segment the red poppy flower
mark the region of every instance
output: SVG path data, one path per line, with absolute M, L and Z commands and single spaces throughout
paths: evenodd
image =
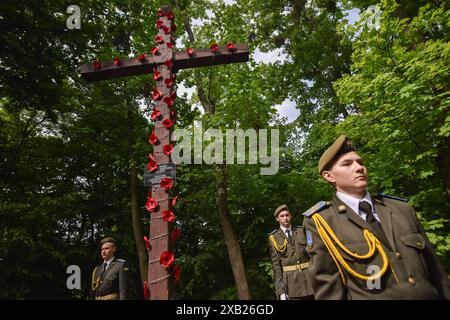
M 167 77 L 164 81 L 165 85 L 168 87 L 172 87 L 172 86 L 174 83 L 172 79 L 168 78 Z
M 159 54 L 159 49 L 156 47 L 155 47 L 151 49 L 150 52 L 151 54 L 155 55 Z
M 150 142 L 153 146 L 154 145 L 158 142 L 158 138 L 154 133 L 154 131 L 152 131 L 151 135 L 149 137 L 149 144 Z
M 174 265 L 173 272 L 173 277 L 175 282 L 178 281 L 179 281 L 181 273 L 181 269 L 177 264 L 175 267 Z
M 160 117 L 161 113 L 157 108 L 154 108 L 151 115 L 151 120 L 154 121 L 155 121 Z
M 160 43 L 160 44 L 164 42 L 164 38 L 163 37 L 158 35 L 159 36 L 155 36 L 155 41 L 156 43 Z
M 226 45 L 226 46 L 230 52 L 233 52 L 237 50 L 236 46 L 231 42 L 228 42 Z
M 145 53 L 143 53 L 139 55 L 138 58 L 139 61 L 142 62 L 144 61 L 146 57 Z
M 149 160 L 149 162 L 147 166 L 150 172 L 152 172 L 156 170 L 158 166 L 156 162 L 153 160 Z
M 101 69 L 102 65 L 101 61 L 99 60 L 97 60 L 93 62 L 94 69 L 97 70 Z
M 173 67 L 173 61 L 171 60 L 167 60 L 163 63 L 170 69 Z
M 162 29 L 165 34 L 170 34 L 171 30 L 169 27 L 165 26 L 162 28 Z
M 168 129 L 173 126 L 174 122 L 170 119 L 168 118 L 166 119 L 162 122 L 162 124 L 166 129 Z
M 174 101 L 171 97 L 165 97 L 163 100 L 164 104 L 165 102 L 169 108 L 173 105 Z
M 156 89 L 155 88 L 152 92 L 152 99 L 155 101 L 160 100 L 162 97 L 162 93 Z
M 143 288 L 143 292 L 144 300 L 147 300 L 148 294 L 149 293 L 148 282 L 146 281 L 144 281 Z
M 166 42 L 166 46 L 171 49 L 175 48 L 174 47 L 174 45 L 170 42 Z
M 178 228 L 174 228 L 171 233 L 170 237 L 170 241 L 173 243 L 179 238 L 181 232 Z
M 171 266 L 174 262 L 174 257 L 173 253 L 169 251 L 166 251 L 162 253 L 160 257 L 160 264 L 163 266 L 167 268 Z
M 120 66 L 121 65 L 121 61 L 119 57 L 115 57 L 113 61 L 113 62 L 116 66 Z
M 158 11 L 157 9 L 157 15 L 160 17 L 164 16 L 164 14 L 160 8 Z
M 175 110 L 171 110 L 173 111 L 170 111 L 171 118 L 174 120 L 176 120 L 177 116 L 177 111 Z
M 219 46 L 215 43 L 213 43 L 210 47 L 211 52 L 214 53 L 218 52 Z
M 172 198 L 171 203 L 171 207 L 175 207 L 178 199 L 179 197 L 180 196 L 175 196 L 177 197 Z
M 147 250 L 150 251 L 151 249 L 150 243 L 148 238 L 146 237 L 148 236 L 144 236 L 144 240 L 145 244 Z
M 174 101 L 177 97 L 177 95 L 176 91 L 172 91 L 171 95 L 170 96 Z
M 158 20 L 156 23 L 156 27 L 159 29 L 163 28 L 164 26 L 164 24 L 162 20 Z
M 163 178 L 160 183 L 160 186 L 166 190 L 171 189 L 173 185 L 173 180 L 170 178 Z
M 175 18 L 173 13 L 171 12 L 170 12 L 166 15 L 168 20 L 174 20 L 174 18 Z
M 170 144 L 165 145 L 163 147 L 163 151 L 166 156 L 169 156 L 173 151 L 173 146 Z
M 153 212 L 157 206 L 158 204 L 156 200 L 152 198 L 148 198 L 146 204 L 146 208 L 149 212 Z
M 171 27 L 171 32 L 176 32 L 177 28 L 176 24 L 172 24 Z
M 161 79 L 161 73 L 157 71 L 154 71 L 153 76 L 153 80 L 157 81 Z
M 173 212 L 169 210 L 165 210 L 164 212 L 163 210 L 162 216 L 164 221 L 169 222 L 173 222 L 175 220 L 175 216 Z

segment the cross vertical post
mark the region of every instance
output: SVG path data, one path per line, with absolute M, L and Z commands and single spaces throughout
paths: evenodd
M 167 127 L 172 121 L 170 106 L 173 104 L 173 87 L 174 73 L 172 72 L 174 56 L 173 43 L 171 37 L 171 32 L 173 24 L 173 15 L 169 7 L 162 7 L 159 12 L 158 24 L 164 26 L 159 31 L 156 39 L 159 55 L 154 55 L 155 69 L 153 73 L 160 76 L 156 79 L 156 89 L 152 92 L 152 96 L 156 103 L 155 111 L 159 111 L 161 115 L 155 119 L 155 124 L 154 135 L 158 137 L 159 143 L 155 144 L 153 148 L 153 152 L 154 160 L 159 167 L 170 162 L 170 155 L 164 152 L 163 147 L 171 145 L 170 132 L 172 126 Z M 156 183 L 151 186 L 151 197 L 157 201 L 158 207 L 150 215 L 150 244 L 148 272 L 148 286 L 151 300 L 167 300 L 172 297 L 173 285 L 172 280 L 165 267 L 160 264 L 161 253 L 169 252 L 170 245 L 169 240 L 170 229 L 168 222 L 164 221 L 162 213 L 167 210 L 171 210 L 169 203 L 169 195 L 168 191 Z

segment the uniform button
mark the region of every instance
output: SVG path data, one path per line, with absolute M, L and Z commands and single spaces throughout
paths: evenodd
M 416 242 L 416 245 L 419 247 L 422 245 L 420 241 Z
M 401 257 L 401 256 L 400 252 L 395 252 L 396 257 L 400 259 Z
M 412 287 L 413 286 L 416 284 L 416 281 L 414 277 L 410 276 L 409 275 L 408 281 Z

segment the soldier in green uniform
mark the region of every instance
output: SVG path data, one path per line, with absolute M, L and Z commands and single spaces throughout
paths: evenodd
M 310 270 L 315 299 L 450 299 L 450 293 L 448 275 L 435 253 L 419 221 L 413 208 L 402 199 L 382 194 L 372 195 L 367 191 L 368 181 L 368 174 L 362 159 L 355 151 L 350 140 L 345 136 L 341 136 L 324 152 L 319 162 L 319 173 L 336 188 L 336 195 L 331 202 L 321 202 L 304 213 L 306 217 L 304 221 L 307 243 L 307 250 L 311 258 Z
M 312 299 L 312 289 L 308 277 L 309 258 L 306 252 L 306 242 L 304 233 L 302 227 L 295 226 L 291 225 L 292 216 L 287 205 L 282 205 L 275 210 L 274 215 L 280 227 L 269 234 L 269 245 L 275 281 L 275 286 L 277 297 L 282 300 L 293 299 Z
M 116 247 L 116 243 L 114 239 L 108 236 L 101 241 L 101 256 L 103 260 L 103 263 L 95 268 L 92 274 L 91 290 L 90 297 L 91 299 L 100 300 L 125 300 L 130 299 L 130 290 L 129 269 L 125 260 L 115 258 Z

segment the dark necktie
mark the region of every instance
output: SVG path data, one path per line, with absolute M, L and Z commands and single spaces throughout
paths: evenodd
M 370 226 L 372 230 L 379 239 L 384 242 L 387 243 L 387 238 L 380 223 L 375 217 L 372 211 L 372 208 L 370 204 L 366 201 L 361 201 L 359 204 L 359 208 L 360 212 L 362 212 L 366 214 L 366 221 Z
M 101 277 L 102 276 L 103 276 L 107 268 L 107 263 L 105 262 L 102 267 Z
M 292 243 L 292 237 L 289 229 L 285 229 L 287 230 L 285 231 L 287 236 L 288 241 L 292 246 L 293 241 Z

